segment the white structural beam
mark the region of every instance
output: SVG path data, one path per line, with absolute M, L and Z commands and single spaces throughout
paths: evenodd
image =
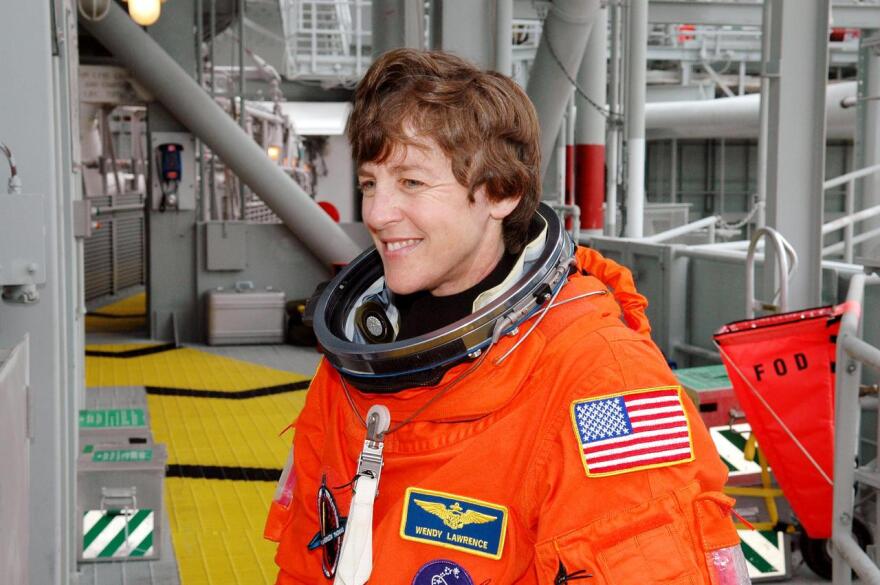
M 762 19 L 762 2 L 740 2 L 726 1 L 710 2 L 690 0 L 650 0 L 648 20 L 654 24 L 692 24 L 715 25 L 760 26 Z M 880 28 L 880 7 L 875 4 L 859 4 L 851 2 L 833 2 L 832 20 L 834 27 L 853 28 Z M 812 0 L 802 4 L 813 4 Z
M 857 109 L 856 140 L 856 163 L 858 167 L 863 168 L 880 163 L 880 100 L 863 98 L 872 98 L 880 95 L 880 34 L 880 29 L 862 32 L 859 68 L 858 97 L 862 98 L 857 103 Z M 855 184 L 859 209 L 866 209 L 880 204 L 880 175 L 874 174 Z M 876 257 L 880 254 L 879 238 L 872 238 L 861 246 L 857 256 Z M 874 218 L 862 223 L 857 232 L 867 232 L 880 228 L 880 219 Z
M 512 34 L 513 12 L 513 0 L 495 0 L 495 17 L 496 21 L 495 34 L 495 57 L 494 70 L 508 76 L 512 76 Z
M 825 104 L 827 73 L 827 44 L 829 24 L 829 0 L 800 1 L 796 0 L 768 0 L 770 17 L 769 57 L 763 68 L 769 78 L 768 91 L 767 197 L 767 225 L 776 229 L 793 245 L 801 261 L 791 281 L 789 304 L 790 310 L 819 305 L 821 301 L 821 265 L 822 243 L 821 232 L 824 202 L 825 124 Z
M 432 41 L 434 48 L 450 51 L 477 64 L 484 69 L 494 69 L 497 54 L 496 31 L 497 26 L 496 9 L 496 0 L 439 0 L 432 3 L 432 15 L 434 35 Z
M 389 50 L 402 47 L 421 48 L 424 44 L 424 5 L 417 0 L 373 0 L 371 6 L 372 54 L 376 57 Z
M 622 75 L 622 39 L 623 7 L 619 4 L 613 4 L 608 7 L 610 32 L 608 74 L 608 101 L 609 113 L 614 121 L 618 120 L 621 111 Z M 622 134 L 622 128 L 620 124 L 612 123 L 607 126 L 606 144 L 607 165 L 606 188 L 606 201 L 603 231 L 605 235 L 617 236 L 618 189 L 621 164 L 620 150 Z
M 756 227 L 760 229 L 766 227 L 767 197 L 767 159 L 769 116 L 769 77 L 763 72 L 764 62 L 769 58 L 771 34 L 771 7 L 769 3 L 765 2 L 762 8 L 762 32 L 761 36 L 762 72 L 760 83 L 759 106 L 759 118 L 757 164 L 757 184 L 756 195 L 754 203 L 757 207 L 755 218 Z M 774 285 L 764 282 L 765 289 Z M 826 118 L 826 133 L 828 124 Z M 765 281 L 770 281 L 768 277 Z
M 648 0 L 631 0 L 627 14 L 625 67 L 627 80 L 625 118 L 626 122 L 626 151 L 627 155 L 626 210 L 624 233 L 626 237 L 640 238 L 643 234 L 645 195 L 644 183 L 645 171 L 645 125 L 647 26 Z
M 514 0 L 435 0 L 431 5 L 430 11 L 431 31 L 431 47 L 452 52 L 473 62 L 485 69 L 492 69 L 509 77 L 512 73 L 513 49 L 512 29 L 514 14 Z M 421 0 L 393 0 L 397 2 L 419 3 Z M 378 17 L 374 3 L 374 24 Z

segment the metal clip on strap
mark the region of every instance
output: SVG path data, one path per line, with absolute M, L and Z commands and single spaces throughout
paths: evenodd
M 372 526 L 374 501 L 378 494 L 378 484 L 383 464 L 383 438 L 390 426 L 390 414 L 386 406 L 380 405 L 372 406 L 367 415 L 367 434 L 359 460 L 352 501 L 350 508 L 334 585 L 364 585 L 370 577 L 372 570 Z
M 381 405 L 371 407 L 366 419 L 367 429 L 367 434 L 359 460 L 357 471 L 357 477 L 365 476 L 374 478 L 378 484 L 383 463 L 384 434 L 390 426 L 390 414 L 387 408 Z

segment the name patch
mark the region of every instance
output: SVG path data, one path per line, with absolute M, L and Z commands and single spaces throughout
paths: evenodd
M 501 558 L 505 539 L 508 512 L 506 507 L 456 495 L 420 489 L 411 487 L 407 489 L 400 532 L 402 538 L 466 552 L 475 555 L 496 559 Z

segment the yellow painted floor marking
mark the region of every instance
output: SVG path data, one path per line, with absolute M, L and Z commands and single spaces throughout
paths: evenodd
M 177 478 L 166 478 L 166 501 L 171 521 L 172 536 L 178 561 L 182 585 L 268 585 L 274 583 L 277 570 L 273 561 L 276 545 L 262 538 L 264 522 L 275 485 L 269 482 L 258 482 Z
M 208 399 L 188 397 L 147 395 L 152 430 L 155 440 L 168 446 L 168 464 L 240 467 L 258 467 L 276 469 L 282 468 L 291 446 L 291 434 L 278 435 L 290 424 L 302 409 L 305 399 L 305 390 L 283 394 L 240 400 Z
M 89 315 L 86 315 L 85 323 L 86 331 L 92 333 L 97 333 L 120 332 L 120 333 L 144 330 L 146 322 L 144 317 L 134 317 L 112 318 Z
M 145 318 L 146 308 L 146 294 L 142 292 L 93 310 L 114 317 L 105 317 L 87 314 L 85 324 L 87 332 L 128 332 L 144 329 L 146 322 Z
M 304 376 L 189 348 L 185 348 L 123 360 L 111 357 L 86 357 L 86 387 L 124 386 L 150 386 L 199 390 L 234 391 L 253 389 L 290 383 L 306 379 Z
M 268 585 L 273 584 L 277 570 L 273 561 L 276 545 L 263 539 L 262 532 L 266 515 L 275 487 L 274 482 L 200 479 L 166 477 L 165 494 L 175 552 L 183 585 Z M 159 395 L 148 395 L 152 431 L 155 441 L 167 444 L 170 464 L 216 466 L 282 468 L 291 445 L 291 434 L 277 435 L 299 414 L 305 399 L 305 390 L 244 399 L 225 399 Z M 220 391 L 239 391 L 279 385 L 303 380 L 308 377 L 189 348 L 185 348 L 133 358 L 86 357 L 86 387 L 119 386 L 148 386 Z M 111 345 L 115 351 L 138 348 L 140 344 Z M 108 351 L 108 346 L 98 345 L 94 349 Z
M 113 315 L 119 317 L 143 317 L 146 312 L 146 295 L 144 291 L 131 296 L 93 310 L 97 313 Z
M 87 344 L 85 347 L 86 351 L 99 351 L 113 353 L 123 353 L 127 351 L 163 345 L 163 343 L 157 342 L 146 342 L 142 343 L 107 344 Z

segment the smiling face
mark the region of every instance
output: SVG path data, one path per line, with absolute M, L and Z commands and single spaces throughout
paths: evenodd
M 384 161 L 363 163 L 358 170 L 358 181 L 363 196 L 362 207 L 363 218 L 382 259 L 387 287 L 397 294 L 408 294 L 426 289 L 436 296 L 445 296 L 464 291 L 478 283 L 491 272 L 503 254 L 502 220 L 516 208 L 519 198 L 511 198 L 495 201 L 489 200 L 483 187 L 476 189 L 472 202 L 468 196 L 468 189 L 457 181 L 453 173 L 450 160 L 432 139 L 419 139 L 412 145 L 398 145 Z

